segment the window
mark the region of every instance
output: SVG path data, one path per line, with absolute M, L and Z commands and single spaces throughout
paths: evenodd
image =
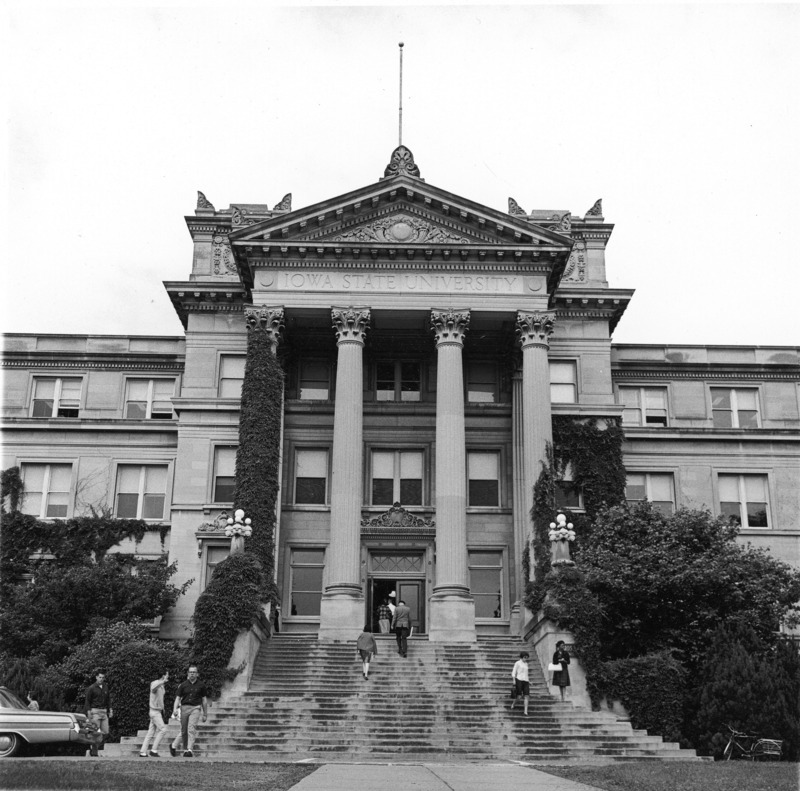
M 713 424 L 715 428 L 759 428 L 757 393 L 755 389 L 712 388 L 711 392 Z
M 291 552 L 291 583 L 290 616 L 319 616 L 322 596 L 324 561 L 324 549 L 293 548 Z
M 117 469 L 116 508 L 115 516 L 118 518 L 163 520 L 166 495 L 167 465 L 119 465 Z
M 557 361 L 551 360 L 549 364 L 550 378 L 550 385 L 551 403 L 577 403 L 577 376 L 576 363 L 572 361 Z
M 421 451 L 372 451 L 372 505 L 391 505 L 395 502 L 400 502 L 403 506 L 414 505 L 422 505 L 422 471 L 423 455 Z
M 204 587 L 208 585 L 212 578 L 216 568 L 219 564 L 229 556 L 230 552 L 230 544 L 220 545 L 206 544 L 206 551 L 205 578 Z
M 467 365 L 467 401 L 474 403 L 494 403 L 498 402 L 497 369 L 495 363 L 474 362 Z
M 637 426 L 667 426 L 667 393 L 666 388 L 654 387 L 626 387 L 619 387 L 620 403 L 624 406 L 623 413 L 623 424 Z
M 627 502 L 633 503 L 647 499 L 651 502 L 656 509 L 666 516 L 671 515 L 675 509 L 673 474 L 669 473 L 628 473 L 625 494 Z
M 397 361 L 378 363 L 376 367 L 376 401 L 397 401 L 416 402 L 420 401 L 421 383 L 421 365 L 417 362 L 404 362 Z
M 327 503 L 328 455 L 328 450 L 318 450 L 302 449 L 295 452 L 295 504 L 316 504 L 323 505 Z
M 233 446 L 219 446 L 214 449 L 214 472 L 213 503 L 232 503 L 234 498 L 235 478 L 235 468 L 237 448 Z
M 754 474 L 720 474 L 718 479 L 719 483 L 720 513 L 745 528 L 769 528 L 768 488 L 767 476 Z
M 35 378 L 32 406 L 32 417 L 47 418 L 55 417 L 70 418 L 77 418 L 79 414 L 82 386 L 82 378 Z
M 244 355 L 222 355 L 220 359 L 219 388 L 219 397 L 224 398 L 229 398 L 240 399 L 243 381 L 244 381 L 245 359 Z
M 326 361 L 314 360 L 301 360 L 299 374 L 299 399 L 304 400 L 328 400 L 330 396 L 330 385 L 329 366 Z
M 470 590 L 475 602 L 475 612 L 476 618 L 503 618 L 502 571 L 502 551 L 470 550 L 468 554 L 470 585 Z
M 24 498 L 21 512 L 40 518 L 64 518 L 68 517 L 69 497 L 72 475 L 72 464 L 54 464 L 24 463 L 20 466 L 24 485 Z
M 567 479 L 555 480 L 555 504 L 557 509 L 570 510 L 583 510 L 583 505 L 582 492 L 574 486 L 572 480 Z
M 173 418 L 171 399 L 174 394 L 175 384 L 175 379 L 137 379 L 127 379 L 126 391 L 125 418 L 130 419 L 140 419 L 169 420 Z
M 474 507 L 496 507 L 500 505 L 499 496 L 499 455 L 495 452 L 469 452 L 467 457 L 468 475 L 468 505 Z

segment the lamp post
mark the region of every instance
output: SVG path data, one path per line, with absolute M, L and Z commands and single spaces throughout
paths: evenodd
M 234 517 L 228 517 L 225 529 L 225 534 L 231 538 L 231 547 L 230 554 L 233 555 L 244 553 L 244 538 L 252 535 L 252 526 L 250 517 L 246 518 L 242 509 L 237 509 L 234 513 Z
M 575 531 L 571 522 L 567 522 L 567 518 L 563 513 L 559 512 L 556 517 L 556 521 L 550 523 L 549 538 L 551 542 L 551 566 L 575 566 L 574 562 L 570 557 L 569 542 L 575 541 Z

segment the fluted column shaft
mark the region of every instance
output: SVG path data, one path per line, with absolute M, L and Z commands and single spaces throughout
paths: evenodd
M 522 626 L 521 619 L 522 604 L 527 580 L 523 574 L 522 560 L 528 541 L 530 518 L 526 508 L 526 482 L 524 470 L 523 421 L 522 407 L 523 401 L 522 368 L 516 368 L 512 376 L 512 469 L 513 477 L 512 486 L 514 541 L 514 561 L 515 582 L 513 592 L 511 634 L 517 634 Z
M 431 603 L 431 640 L 475 640 L 474 603 L 469 593 L 466 518 L 467 499 L 463 369 L 462 353 L 465 335 L 469 322 L 469 311 L 433 311 L 431 316 L 433 328 L 436 335 L 437 363 L 436 438 L 436 582 Z
M 530 313 L 518 312 L 517 331 L 522 349 L 523 363 L 522 390 L 522 418 L 523 464 L 525 479 L 525 512 L 528 516 L 528 524 L 531 525 L 530 516 L 533 505 L 533 489 L 546 459 L 546 445 L 552 442 L 552 423 L 548 353 L 550 337 L 554 328 L 554 315 L 550 313 Z M 532 567 L 535 560 L 531 557 Z
M 320 620 L 320 636 L 341 639 L 352 632 L 356 635 L 362 630 L 364 600 L 360 577 L 360 528 L 362 499 L 363 437 L 363 347 L 371 312 L 365 308 L 332 308 L 332 317 L 337 336 L 338 355 L 334 418 L 331 487 L 331 518 L 329 547 L 326 555 L 325 584 Z

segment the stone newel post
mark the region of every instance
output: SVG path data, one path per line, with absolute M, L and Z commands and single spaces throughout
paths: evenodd
M 330 543 L 326 554 L 325 573 L 325 590 L 322 598 L 320 620 L 320 639 L 347 639 L 356 637 L 364 628 L 364 597 L 360 577 L 360 528 L 362 499 L 363 437 L 363 350 L 366 332 L 370 321 L 370 311 L 366 308 L 334 308 L 332 312 L 333 326 L 337 334 L 338 357 L 335 400 L 331 487 L 331 510 Z
M 436 582 L 431 600 L 429 640 L 472 641 L 476 640 L 474 600 L 470 597 L 466 542 L 466 509 L 467 505 L 465 428 L 462 353 L 464 338 L 469 322 L 469 311 L 433 310 L 431 315 L 432 327 L 436 335 L 437 363 L 436 438 Z

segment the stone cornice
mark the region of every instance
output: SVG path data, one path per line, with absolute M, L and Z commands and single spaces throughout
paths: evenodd
M 114 432 L 120 432 L 124 434 L 134 433 L 147 433 L 174 434 L 177 438 L 178 426 L 178 420 L 134 420 L 123 418 L 41 418 L 4 416 L 0 425 L 4 430 L 23 429 L 27 431 L 39 430 L 44 432 L 61 431 L 80 431 L 109 433 Z M 175 450 L 175 445 L 158 445 L 158 451 L 168 450 Z
M 710 428 L 674 426 L 655 428 L 623 426 L 625 441 L 631 441 L 642 440 L 651 443 L 657 438 L 666 441 L 684 442 L 688 440 L 715 441 L 734 441 L 740 444 L 744 439 L 755 442 L 771 442 L 775 441 L 788 442 L 800 442 L 800 430 L 789 428 L 778 429 L 768 428 L 750 429 Z M 721 464 L 729 463 L 722 459 Z M 752 464 L 750 459 L 746 464 Z
M 242 312 L 245 304 L 251 301 L 249 291 L 241 283 L 228 281 L 164 281 L 163 284 L 184 328 L 187 328 L 189 312 Z
M 182 373 L 185 363 L 184 356 L 169 355 L 162 359 L 151 354 L 144 354 L 140 357 L 135 353 L 123 353 L 90 355 L 83 353 L 63 353 L 47 351 L 27 351 L 23 352 L 3 352 L 2 367 L 28 369 L 35 373 L 38 369 L 79 370 L 106 370 L 138 372 L 145 371 L 167 372 L 177 374 Z
M 793 366 L 782 366 L 768 367 L 755 364 L 680 364 L 664 362 L 658 363 L 636 363 L 628 361 L 623 363 L 612 362 L 611 376 L 613 381 L 621 381 L 626 380 L 639 381 L 687 379 L 705 380 L 713 384 L 714 381 L 740 381 L 755 382 L 764 380 L 775 381 L 791 381 L 800 382 L 800 370 Z

